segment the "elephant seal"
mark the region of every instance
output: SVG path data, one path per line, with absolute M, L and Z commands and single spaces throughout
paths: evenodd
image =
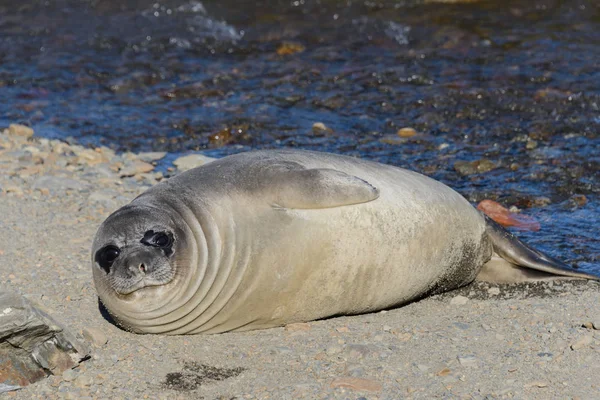
M 401 305 L 429 294 L 451 290 L 470 283 L 480 274 L 490 279 L 514 281 L 554 275 L 596 279 L 592 276 L 570 270 L 563 264 L 528 247 L 475 209 L 458 193 L 441 183 L 417 173 L 388 165 L 333 154 L 299 151 L 258 151 L 229 156 L 180 174 L 156 185 L 110 216 L 102 223 L 93 242 L 92 257 L 93 276 L 100 300 L 122 327 L 139 333 L 182 334 L 214 333 L 265 328 L 337 315 L 365 313 Z

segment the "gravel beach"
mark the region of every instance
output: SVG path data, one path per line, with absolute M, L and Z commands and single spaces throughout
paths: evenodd
M 587 399 L 600 398 L 600 311 L 600 286 L 597 282 L 575 281 L 506 286 L 494 286 L 477 283 L 454 292 L 428 298 L 400 308 L 367 315 L 342 317 L 260 331 L 202 336 L 171 337 L 130 334 L 109 323 L 100 312 L 90 270 L 90 245 L 98 225 L 113 211 L 163 178 L 163 174 L 154 170 L 154 164 L 165 153 L 117 154 L 106 148 L 91 149 L 54 140 L 37 138 L 29 128 L 14 125 L 0 134 L 0 284 L 19 292 L 92 344 L 92 356 L 76 368 L 0 396 L 17 399 L 377 399 Z

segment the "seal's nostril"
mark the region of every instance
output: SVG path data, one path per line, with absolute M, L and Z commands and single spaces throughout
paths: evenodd
M 139 268 L 142 273 L 145 273 L 146 271 L 146 267 L 143 263 L 141 264 L 140 264 Z

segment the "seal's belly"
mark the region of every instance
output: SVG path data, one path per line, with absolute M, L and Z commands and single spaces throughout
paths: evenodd
M 365 204 L 314 210 L 270 209 L 260 213 L 237 217 L 250 219 L 237 226 L 254 227 L 245 237 L 253 237 L 251 256 L 246 267 L 245 277 L 235 294 L 217 316 L 198 331 L 216 332 L 254 329 L 312 320 L 338 314 L 352 314 L 378 310 L 405 303 L 444 286 L 446 290 L 469 283 L 491 255 L 491 245 L 483 239 L 485 226 L 483 219 L 475 209 L 457 193 L 442 185 L 432 188 L 430 182 L 406 182 L 406 176 L 401 177 L 405 185 L 384 181 L 390 177 L 384 176 L 370 180 L 381 189 L 381 198 Z

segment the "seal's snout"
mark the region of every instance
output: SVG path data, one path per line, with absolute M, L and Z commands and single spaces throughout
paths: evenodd
M 147 275 L 151 275 L 154 271 L 156 266 L 157 258 L 161 258 L 159 254 L 151 254 L 153 253 L 151 249 L 142 249 L 131 253 L 126 256 L 124 261 L 125 273 L 127 276 L 132 278 L 139 277 L 143 277 Z

